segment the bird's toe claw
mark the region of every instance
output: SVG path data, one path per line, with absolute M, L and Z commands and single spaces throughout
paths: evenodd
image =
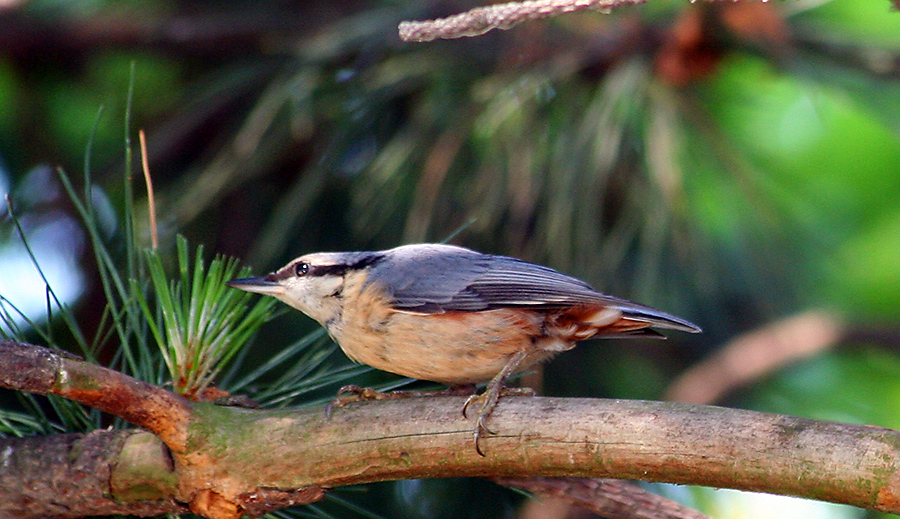
M 332 412 L 335 407 L 343 407 L 351 403 L 365 401 L 379 400 L 389 398 L 391 394 L 380 392 L 373 388 L 354 385 L 347 385 L 340 388 L 333 400 L 326 404 L 325 411 L 326 418 L 330 418 Z

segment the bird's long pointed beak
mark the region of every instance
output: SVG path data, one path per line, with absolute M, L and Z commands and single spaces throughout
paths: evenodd
M 225 284 L 230 287 L 254 293 L 272 296 L 278 296 L 284 294 L 284 287 L 276 282 L 268 280 L 264 277 L 254 277 L 252 278 L 244 278 L 227 281 Z

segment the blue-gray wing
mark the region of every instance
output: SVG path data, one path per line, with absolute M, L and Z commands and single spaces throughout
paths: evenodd
M 421 244 L 400 247 L 384 252 L 386 261 L 379 261 L 370 272 L 371 280 L 381 282 L 393 296 L 393 306 L 399 310 L 421 313 L 439 313 L 459 311 L 475 311 L 499 308 L 522 307 L 541 309 L 593 304 L 617 307 L 628 317 L 652 322 L 658 326 L 697 332 L 697 327 L 689 322 L 651 308 L 600 293 L 584 282 L 549 268 L 508 257 L 482 254 L 471 250 L 447 245 Z

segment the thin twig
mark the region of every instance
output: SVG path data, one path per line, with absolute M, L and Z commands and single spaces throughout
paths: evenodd
M 782 367 L 835 346 L 845 334 L 845 325 L 840 317 L 824 310 L 813 310 L 792 316 L 739 336 L 725 345 L 708 358 L 685 371 L 672 385 L 667 392 L 666 399 L 679 402 L 709 404 L 719 401 L 726 394 Z
M 504 477 L 492 479 L 500 485 L 523 489 L 543 498 L 554 498 L 610 519 L 709 519 L 706 515 L 658 495 L 651 493 L 632 483 L 616 479 L 586 478 Z
M 405 21 L 400 23 L 398 28 L 400 37 L 403 41 L 424 42 L 439 39 L 448 39 L 477 36 L 494 29 L 507 29 L 524 22 L 544 19 L 587 9 L 606 12 L 613 8 L 625 5 L 645 4 L 646 0 L 529 0 L 520 2 L 512 2 L 475 8 L 463 13 L 440 19 L 420 21 Z
M 158 248 L 158 235 L 157 222 L 155 208 L 155 201 L 152 180 L 150 173 L 145 134 L 142 128 L 139 132 L 139 138 L 140 142 L 142 167 L 148 194 L 148 201 L 149 223 L 151 235 L 151 242 L 153 250 Z

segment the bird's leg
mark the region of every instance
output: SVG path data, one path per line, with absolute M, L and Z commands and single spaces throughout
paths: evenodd
M 463 416 L 467 418 L 467 410 L 472 403 L 480 400 L 481 404 L 477 414 L 476 425 L 473 433 L 476 450 L 480 456 L 485 456 L 479 445 L 479 441 L 483 432 L 490 434 L 496 434 L 485 426 L 485 420 L 495 408 L 501 396 L 534 396 L 534 391 L 530 388 L 507 388 L 504 384 L 506 378 L 511 375 L 528 354 L 523 350 L 513 355 L 501 371 L 491 379 L 483 393 L 479 395 L 473 395 L 468 398 L 462 409 Z
M 408 398 L 443 396 L 465 396 L 472 395 L 477 388 L 472 384 L 465 385 L 450 385 L 447 389 L 435 391 L 400 390 L 387 392 L 382 392 L 370 387 L 363 387 L 356 385 L 347 385 L 340 388 L 335 398 L 325 406 L 326 417 L 330 417 L 333 407 L 342 407 L 353 402 Z

